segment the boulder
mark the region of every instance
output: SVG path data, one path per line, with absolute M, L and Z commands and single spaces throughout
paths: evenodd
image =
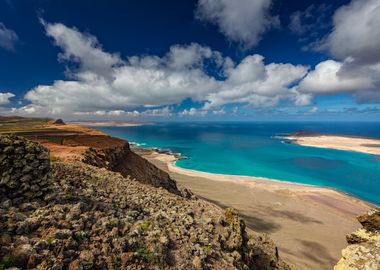
M 347 235 L 347 241 L 350 245 L 342 250 L 342 257 L 334 268 L 334 270 L 380 270 L 380 208 L 371 210 L 367 213 L 358 217 L 358 221 L 362 224 L 363 228 L 359 229 L 353 233 Z

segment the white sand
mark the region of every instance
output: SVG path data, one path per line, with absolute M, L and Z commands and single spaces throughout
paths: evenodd
M 295 143 L 300 145 L 314 147 L 335 149 L 355 152 L 359 152 L 376 155 L 380 155 L 380 140 L 376 139 L 363 138 L 342 136 L 324 135 L 317 135 L 315 136 L 289 136 L 284 138 L 292 140 Z

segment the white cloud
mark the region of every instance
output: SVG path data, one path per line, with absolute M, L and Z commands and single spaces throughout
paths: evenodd
M 199 0 L 196 13 L 196 17 L 201 20 L 208 21 L 216 25 L 223 34 L 232 41 L 236 41 L 242 43 L 245 47 L 249 48 L 257 44 L 260 40 L 262 35 L 272 27 L 279 25 L 278 17 L 273 17 L 270 13 L 270 9 L 272 4 L 272 0 L 203 0 Z
M 291 90 L 293 94 L 293 98 L 292 96 L 295 105 L 300 106 L 306 106 L 312 104 L 312 101 L 314 97 L 312 94 L 307 93 L 303 93 L 296 88 L 298 87 L 293 87 L 293 89 Z
M 250 55 L 246 57 L 239 63 L 234 63 L 229 57 L 223 57 L 220 53 L 209 48 L 195 43 L 187 45 L 175 45 L 162 57 L 152 55 L 138 56 L 132 56 L 124 60 L 119 54 L 106 53 L 94 36 L 83 34 L 74 28 L 69 28 L 62 24 L 51 24 L 43 22 L 47 33 L 63 51 L 58 58 L 64 63 L 75 63 L 76 69 L 69 68 L 69 80 L 57 80 L 51 85 L 39 85 L 27 92 L 25 99 L 31 103 L 17 110 L 21 113 L 43 115 L 57 115 L 63 117 L 93 116 L 111 117 L 136 116 L 134 110 L 139 109 L 138 116 L 169 116 L 173 114 L 169 106 L 173 104 L 178 104 L 186 98 L 205 103 L 204 107 L 196 112 L 200 114 L 209 113 L 206 111 L 221 111 L 223 105 L 231 103 L 240 103 L 260 107 L 274 106 L 282 100 L 289 100 L 298 105 L 308 105 L 311 99 L 310 95 L 298 92 L 293 86 L 307 74 L 308 68 L 304 66 L 278 63 L 265 64 L 262 55 Z M 208 74 L 208 68 L 210 63 L 215 67 L 224 79 L 216 78 Z M 194 109 L 184 110 L 183 115 L 190 115 L 195 113 Z
M 341 71 L 343 64 L 339 62 L 332 60 L 327 60 L 318 64 L 313 71 L 309 72 L 309 73 L 302 81 L 299 85 L 299 89 L 305 92 L 314 93 L 331 93 L 353 91 L 370 88 L 372 85 L 371 79 L 367 76 L 347 76 L 343 73 Z
M 54 38 L 55 42 L 63 51 L 59 58 L 63 61 L 72 61 L 79 64 L 79 69 L 70 71 L 71 81 L 58 80 L 51 85 L 40 85 L 31 90 L 26 94 L 25 98 L 32 103 L 41 114 L 45 113 L 52 114 L 60 114 L 79 111 L 118 110 L 141 106 L 162 106 L 179 102 L 188 97 L 195 99 L 203 98 L 206 92 L 215 91 L 218 84 L 214 78 L 207 75 L 204 70 L 203 63 L 206 59 L 213 61 L 221 61 L 219 53 L 213 51 L 209 48 L 194 44 L 183 46 L 176 45 L 171 47 L 169 52 L 164 57 L 150 56 L 134 56 L 123 61 L 119 55 L 104 52 L 94 36 L 87 34 L 82 34 L 78 30 L 66 27 L 62 24 L 54 24 L 44 23 L 48 35 Z
M 203 116 L 207 115 L 208 111 L 202 109 L 190 108 L 188 109 L 186 109 L 181 112 L 178 113 L 179 116 Z
M 135 110 L 131 111 L 117 110 L 108 110 L 110 111 L 102 110 L 86 112 L 75 112 L 74 114 L 78 116 L 88 116 L 107 117 L 116 117 L 116 118 L 121 116 L 124 117 L 136 117 L 140 116 L 157 117 L 155 116 L 163 117 L 161 116 L 167 117 L 172 115 L 172 111 L 170 107 L 166 106 L 165 107 L 153 109 L 147 109 L 140 112 L 140 111 Z
M 2 23 L 0 23 L 0 47 L 1 47 L 7 50 L 13 51 L 15 50 L 15 46 L 19 39 L 17 35 L 13 30 L 9 29 Z
M 55 44 L 61 48 L 63 52 L 59 56 L 60 61 L 73 61 L 80 64 L 80 71 L 87 72 L 93 72 L 97 74 L 108 74 L 112 68 L 123 63 L 118 54 L 111 54 L 103 51 L 102 47 L 94 36 L 84 33 L 80 33 L 76 28 L 69 28 L 64 25 L 59 23 L 55 24 L 50 24 L 41 20 L 41 21 L 45 28 L 46 34 L 54 39 Z
M 218 116 L 225 115 L 227 112 L 223 108 L 212 110 L 206 110 L 202 108 L 197 109 L 195 108 L 188 108 L 190 109 L 186 109 L 178 113 L 179 116 L 192 116 L 190 117 L 196 116 L 200 116 L 202 117 L 207 115 L 211 115 Z M 234 110 L 235 115 L 237 111 L 238 110 Z
M 375 103 L 380 102 L 380 26 L 380 1 L 376 0 L 358 1 L 360 0 L 353 0 L 347 5 L 343 6 L 336 11 L 334 17 L 334 26 L 332 31 L 324 40 L 320 47 L 327 49 L 336 60 L 328 60 L 320 63 L 303 79 L 298 88 L 300 92 L 318 94 L 330 94 L 347 92 L 352 94 L 358 102 L 367 103 Z
M 15 97 L 15 95 L 14 94 L 9 92 L 3 93 L 0 92 L 0 105 L 5 105 L 10 103 L 10 100 L 9 99 L 13 97 Z
M 346 60 L 346 58 L 350 58 L 355 62 L 359 64 L 365 63 L 368 64 L 380 63 L 380 1 L 376 0 L 352 0 L 351 3 L 338 9 L 334 16 L 334 29 L 328 37 L 326 43 L 327 47 L 333 55 L 342 61 Z
M 208 109 L 230 103 L 247 103 L 255 107 L 268 106 L 274 106 L 282 99 L 290 99 L 295 100 L 299 93 L 288 88 L 293 84 L 297 82 L 306 75 L 308 68 L 300 65 L 284 64 L 273 63 L 265 65 L 263 56 L 258 55 L 251 55 L 243 59 L 240 63 L 225 70 L 227 78 L 221 86 L 219 91 L 208 95 L 206 99 L 208 100 L 204 109 Z
M 225 115 L 226 113 L 226 112 L 223 108 L 218 110 L 213 110 L 212 113 L 214 115 Z

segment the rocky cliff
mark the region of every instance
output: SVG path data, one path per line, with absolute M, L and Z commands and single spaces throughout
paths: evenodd
M 83 162 L 101 168 L 105 168 L 112 171 L 119 172 L 124 176 L 129 176 L 142 183 L 148 184 L 156 187 L 160 187 L 164 188 L 170 192 L 178 195 L 191 196 L 190 192 L 184 189 L 180 190 L 177 186 L 175 181 L 171 179 L 167 173 L 159 169 L 145 159 L 133 152 L 131 150 L 128 142 L 124 141 L 124 143 L 115 147 L 97 148 L 90 147 L 84 154 Z
M 367 213 L 358 217 L 358 221 L 361 223 L 362 227 L 353 233 L 346 236 L 349 246 L 342 251 L 342 257 L 333 270 L 380 270 L 380 209 L 379 209 L 374 209 Z
M 111 153 L 101 152 L 105 155 L 94 163 L 93 160 L 103 155 L 96 150 L 84 159 L 93 166 L 80 161 L 72 162 L 55 162 L 50 166 L 48 151 L 39 145 L 18 137 L 1 137 L 0 151 L 1 155 L 0 206 L 0 269 L 14 267 L 22 269 L 199 269 L 290 269 L 280 258 L 276 247 L 267 235 L 247 233 L 244 223 L 233 209 L 223 210 L 212 204 L 192 196 L 182 196 L 173 180 L 163 185 L 149 179 L 149 173 L 143 173 L 144 166 L 153 171 L 153 177 L 158 173 L 152 166 L 139 159 L 131 160 L 127 149 L 114 149 Z M 122 169 L 113 162 L 124 160 L 128 169 Z M 140 168 L 133 168 L 134 164 Z

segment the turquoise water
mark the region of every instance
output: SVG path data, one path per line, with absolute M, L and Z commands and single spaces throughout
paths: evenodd
M 380 137 L 380 123 L 374 123 L 184 123 L 180 124 L 176 123 L 162 124 L 158 124 L 133 127 L 108 127 L 100 128 L 103 132 L 140 144 L 144 147 L 154 147 L 181 154 L 188 158 L 177 161 L 177 165 L 183 168 L 212 173 L 263 177 L 299 183 L 335 188 L 376 204 L 380 204 L 380 157 L 353 152 L 307 147 L 284 143 L 283 140 L 274 138 L 275 136 L 288 134 L 303 129 L 324 133 L 376 137 Z

